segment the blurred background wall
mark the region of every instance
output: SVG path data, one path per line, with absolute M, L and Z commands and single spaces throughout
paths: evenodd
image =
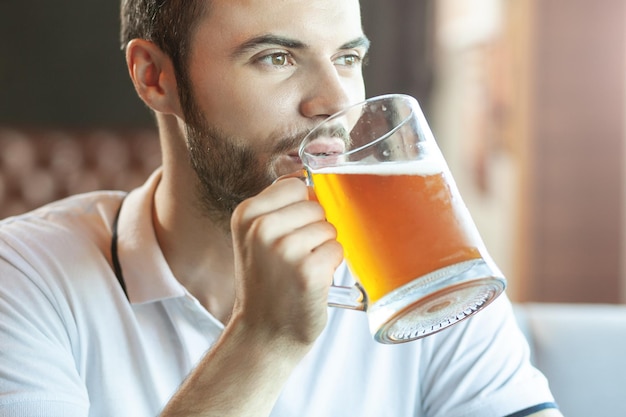
M 35 0 L 1 0 L 0 5 L 0 123 L 13 125 L 83 127 L 104 126 L 151 126 L 151 117 L 136 97 L 126 72 L 124 56 L 119 47 L 118 1 L 106 0 L 65 0 L 61 2 L 51 2 Z
M 623 254 L 626 243 L 625 140 L 626 117 L 626 3 L 620 0 L 589 1 L 575 0 L 362 0 L 364 27 L 373 44 L 365 76 L 369 95 L 398 92 L 416 95 L 449 162 L 462 193 L 495 260 L 510 279 L 509 294 L 516 301 L 606 302 L 623 303 L 626 299 L 626 265 Z M 139 183 L 158 163 L 158 145 L 151 116 L 132 90 L 118 42 L 118 2 L 109 0 L 49 2 L 0 0 L 0 218 L 23 211 L 63 195 L 99 188 L 129 188 Z
M 620 0 L 593 2 L 582 0 L 439 0 L 437 4 L 435 40 L 436 60 L 436 85 L 433 97 L 433 124 L 467 202 L 492 253 L 510 279 L 510 295 L 519 300 L 620 303 L 625 301 L 624 243 L 625 239 L 625 143 L 626 3 Z

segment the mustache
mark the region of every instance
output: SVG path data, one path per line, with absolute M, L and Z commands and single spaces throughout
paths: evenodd
M 273 154 L 277 155 L 286 153 L 295 149 L 298 149 L 300 145 L 306 136 L 310 132 L 307 130 L 300 130 L 287 136 L 282 137 L 278 142 L 273 148 Z
M 289 135 L 284 137 L 274 146 L 274 154 L 282 154 L 295 149 L 299 149 L 305 139 L 310 142 L 318 138 L 337 138 L 342 140 L 346 146 L 347 150 L 350 146 L 352 141 L 349 133 L 343 125 L 338 124 L 331 126 L 323 126 L 313 129 L 301 129 Z

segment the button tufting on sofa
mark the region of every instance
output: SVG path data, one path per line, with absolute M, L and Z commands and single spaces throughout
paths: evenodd
M 17 129 L 13 128 L 0 128 L 0 218 L 21 213 L 58 199 L 78 193 L 101 189 L 129 190 L 143 183 L 148 176 L 160 163 L 160 152 L 157 131 L 148 129 L 126 130 Z

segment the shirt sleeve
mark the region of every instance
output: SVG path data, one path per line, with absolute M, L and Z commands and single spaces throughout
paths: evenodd
M 422 395 L 425 414 L 431 417 L 503 417 L 541 404 L 555 403 L 546 379 L 530 362 L 529 346 L 517 324 L 508 298 L 503 294 L 490 305 L 465 321 L 424 339 L 422 362 Z
M 88 415 L 89 401 L 85 386 L 77 370 L 72 351 L 71 335 L 72 323 L 67 323 L 68 317 L 62 306 L 56 305 L 54 291 L 38 278 L 35 268 L 30 265 L 0 238 L 0 417 L 45 416 L 83 417 Z

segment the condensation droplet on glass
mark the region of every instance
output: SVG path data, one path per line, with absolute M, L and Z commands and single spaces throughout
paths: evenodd
M 390 150 L 384 150 L 383 153 L 382 153 L 384 157 L 389 157 L 391 154 Z
M 387 107 L 384 105 L 382 105 L 382 111 L 387 111 Z

